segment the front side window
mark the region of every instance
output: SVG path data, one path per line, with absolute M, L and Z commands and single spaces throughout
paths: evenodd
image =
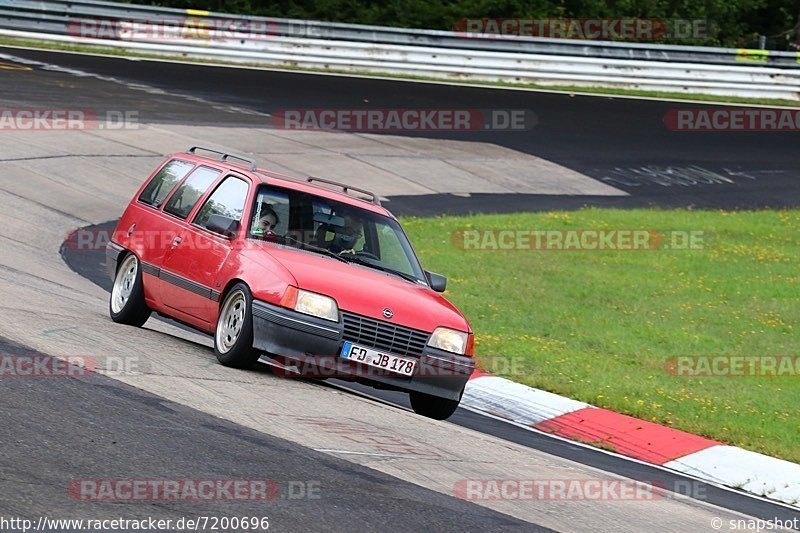
M 257 237 L 262 237 L 271 233 L 285 235 L 289 230 L 289 210 L 290 204 L 289 195 L 285 192 L 274 190 L 262 189 L 257 196 L 257 201 L 254 208 L 253 215 L 253 222 L 251 228 L 251 235 Z
M 164 200 L 178 183 L 184 179 L 189 172 L 195 165 L 186 161 L 176 160 L 172 160 L 163 166 L 161 170 L 155 175 L 142 192 L 138 199 L 141 202 L 154 207 L 159 207 Z
M 248 192 L 248 184 L 243 180 L 232 176 L 225 179 L 211 195 L 199 211 L 194 221 L 195 224 L 215 233 L 230 237 L 237 233 L 243 214 Z
M 412 281 L 426 282 L 422 269 L 407 239 L 398 222 L 392 218 L 364 209 L 307 193 L 270 186 L 261 186 L 256 196 L 249 234 L 251 238 L 262 239 L 327 255 L 334 254 L 344 260 L 379 270 L 392 272 Z
M 186 219 L 196 204 L 220 175 L 222 171 L 205 167 L 199 167 L 192 173 L 170 198 L 164 208 L 164 211 L 182 219 Z

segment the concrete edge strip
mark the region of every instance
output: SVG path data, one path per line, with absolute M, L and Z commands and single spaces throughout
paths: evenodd
M 739 489 L 800 508 L 800 464 L 794 463 L 736 447 L 719 444 L 665 463 L 664 467 L 727 486 Z
M 490 413 L 501 418 L 532 426 L 564 415 L 575 411 L 591 408 L 588 404 L 520 384 L 503 378 L 486 375 L 481 375 L 477 377 L 472 376 L 466 387 L 462 399 L 462 403 L 476 410 Z
M 614 412 L 498 377 L 476 371 L 467 384 L 461 403 L 466 407 L 568 439 L 612 450 L 616 453 L 721 485 L 738 489 L 800 508 L 800 465 L 715 441 L 675 429 Z

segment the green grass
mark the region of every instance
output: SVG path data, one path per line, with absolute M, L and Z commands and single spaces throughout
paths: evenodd
M 769 377 L 689 377 L 673 375 L 664 368 L 668 359 L 680 355 L 781 355 L 800 356 L 800 247 L 800 210 L 760 211 L 625 210 L 585 209 L 581 211 L 405 219 L 403 223 L 427 269 L 450 275 L 447 296 L 468 315 L 476 334 L 476 352 L 482 364 L 496 374 L 589 403 L 800 463 L 797 428 L 800 417 L 800 375 Z M 451 233 L 467 229 L 640 229 L 705 231 L 705 250 L 604 251 L 523 251 L 461 250 L 451 243 Z
M 498 82 L 463 80 L 456 77 L 449 79 L 361 70 L 351 70 L 304 67 L 293 62 L 288 62 L 278 65 L 268 65 L 252 62 L 236 62 L 188 57 L 180 54 L 167 54 L 143 53 L 130 49 L 94 45 L 63 43 L 59 42 L 9 37 L 0 37 L 0 45 L 105 55 L 154 59 L 177 60 L 202 64 L 268 68 L 306 72 L 320 72 L 338 74 L 363 75 L 380 77 L 423 81 L 450 82 L 466 85 L 535 89 L 573 93 L 585 93 L 610 96 L 628 96 L 695 101 L 714 103 L 730 103 L 800 108 L 800 102 L 794 100 L 765 98 L 749 98 L 703 94 L 690 94 L 675 92 L 653 91 L 630 89 L 594 87 L 557 86 L 509 82 Z

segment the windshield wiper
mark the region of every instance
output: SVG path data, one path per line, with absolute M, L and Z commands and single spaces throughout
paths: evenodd
M 349 255 L 344 259 L 385 272 L 393 274 L 413 283 L 417 283 L 420 281 L 415 276 L 399 271 L 377 264 L 367 261 L 356 256 Z

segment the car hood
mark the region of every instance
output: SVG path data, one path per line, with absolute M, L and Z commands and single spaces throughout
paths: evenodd
M 299 288 L 329 296 L 335 299 L 341 309 L 379 320 L 429 332 L 440 326 L 471 332 L 470 326 L 461 312 L 446 299 L 426 286 L 410 282 L 397 276 L 357 264 L 347 263 L 313 252 L 266 243 L 257 243 L 261 249 L 283 265 L 295 278 Z M 382 315 L 385 308 L 392 309 L 393 318 L 388 320 Z

